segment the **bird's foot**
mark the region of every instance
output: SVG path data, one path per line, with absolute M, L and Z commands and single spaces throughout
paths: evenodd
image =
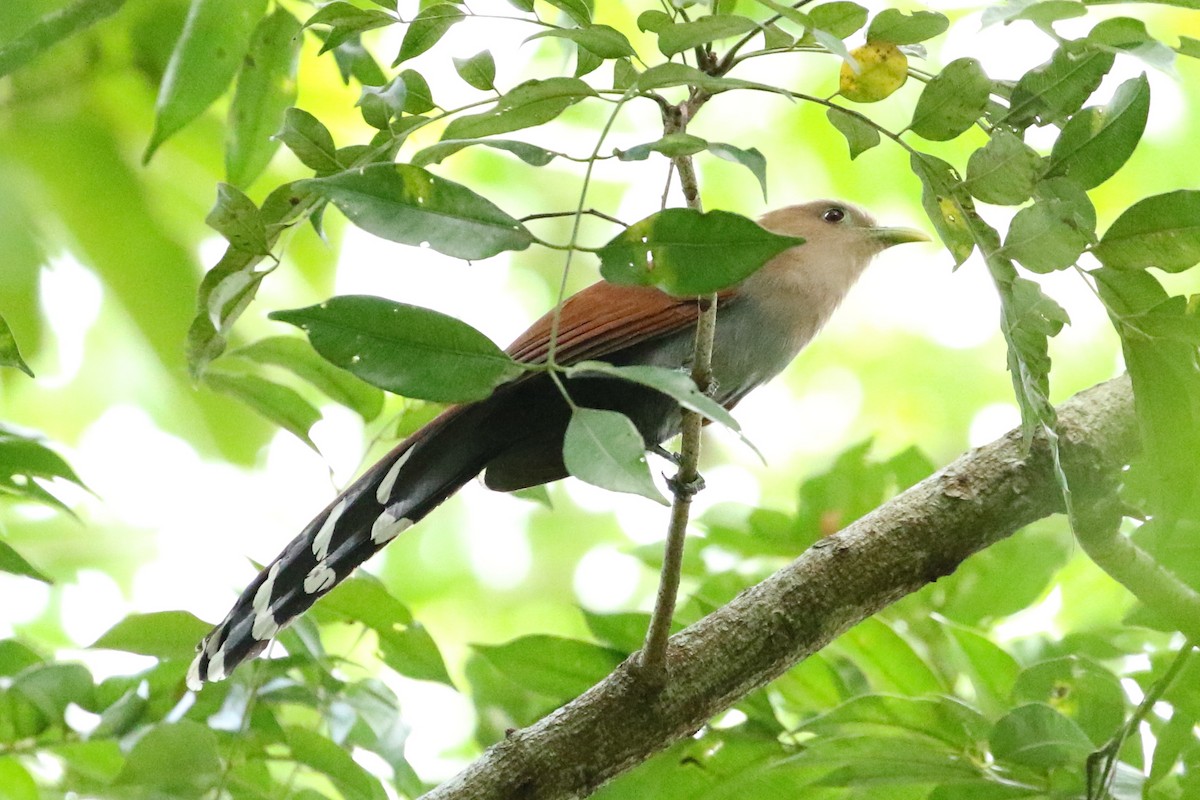
M 706 485 L 702 476 L 697 475 L 696 478 L 690 481 L 683 481 L 678 476 L 672 477 L 666 477 L 667 485 L 675 496 L 690 499 L 704 489 Z
M 677 467 L 680 465 L 681 459 L 680 454 L 668 450 L 660 444 L 650 447 L 648 451 L 669 461 Z

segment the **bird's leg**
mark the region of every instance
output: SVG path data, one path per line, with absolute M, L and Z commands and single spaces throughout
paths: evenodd
M 652 453 L 669 461 L 678 468 L 682 459 L 679 454 L 666 449 L 661 443 L 648 448 L 648 452 Z

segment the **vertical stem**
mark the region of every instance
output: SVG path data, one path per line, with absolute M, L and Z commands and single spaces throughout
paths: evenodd
M 692 498 L 702 485 L 698 468 L 701 446 L 702 416 L 685 408 L 682 412 L 682 438 L 678 471 L 670 483 L 673 501 L 656 602 L 640 660 L 644 675 L 653 683 L 663 683 L 667 677 L 667 646 L 677 598 L 687 528 Z M 697 325 L 693 359 L 692 377 L 700 391 L 708 393 L 712 385 L 711 363 L 716 325 L 717 295 L 697 299 L 700 311 Z M 687 101 L 664 111 L 664 133 L 685 132 L 687 122 L 708 96 L 701 93 L 694 93 Z M 685 156 L 672 159 L 688 208 L 702 211 L 696 174 L 691 158 Z

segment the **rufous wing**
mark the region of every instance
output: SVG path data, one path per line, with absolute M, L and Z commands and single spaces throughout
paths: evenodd
M 641 343 L 671 334 L 695 324 L 701 310 L 698 299 L 673 297 L 652 287 L 623 286 L 600 281 L 565 300 L 560 313 L 554 362 L 564 366 L 604 356 Z M 509 346 L 506 352 L 515 360 L 527 363 L 542 363 L 547 360 L 554 317 L 553 310 L 535 322 Z M 737 294 L 734 288 L 718 294 L 718 303 L 727 302 Z

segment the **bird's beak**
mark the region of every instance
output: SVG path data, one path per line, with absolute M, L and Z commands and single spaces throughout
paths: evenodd
M 890 227 L 874 227 L 870 229 L 870 237 L 884 248 L 900 244 L 914 242 L 927 242 L 932 240 L 927 234 L 920 230 L 912 228 Z

